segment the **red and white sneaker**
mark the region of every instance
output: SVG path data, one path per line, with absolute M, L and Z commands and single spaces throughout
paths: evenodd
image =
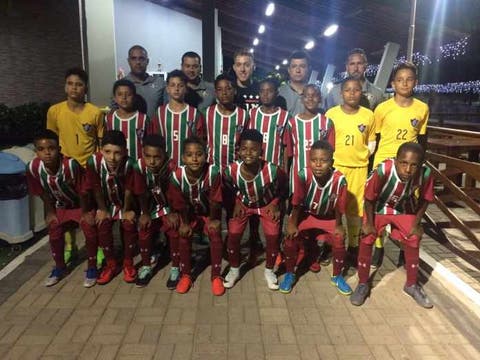
M 130 283 L 136 282 L 137 272 L 136 268 L 132 265 L 124 265 L 123 270 L 124 277 L 123 275 L 123 277 L 125 282 Z
M 109 283 L 115 276 L 117 272 L 116 264 L 115 262 L 111 262 L 104 267 L 99 276 L 97 279 L 97 284 L 102 285 Z
M 225 292 L 225 288 L 223 284 L 223 280 L 221 277 L 217 276 L 213 278 L 211 286 L 211 289 L 214 296 L 222 296 Z
M 192 285 L 192 281 L 190 275 L 187 275 L 185 274 L 181 276 L 179 281 L 176 287 L 176 292 L 182 294 L 184 294 L 188 292 Z

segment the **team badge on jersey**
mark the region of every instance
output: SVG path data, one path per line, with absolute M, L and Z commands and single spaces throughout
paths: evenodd
M 319 131 L 320 137 L 322 140 L 326 139 L 327 135 L 327 130 L 322 129 Z
M 187 124 L 188 128 L 192 130 L 193 130 L 194 126 L 195 125 L 193 120 L 189 120 Z
M 363 133 L 366 129 L 366 125 L 362 124 L 358 125 L 358 128 L 361 133 Z
M 243 132 L 244 128 L 244 126 L 242 125 L 238 125 L 237 128 L 237 132 L 239 133 Z
M 136 134 L 138 138 L 142 139 L 144 136 L 144 131 L 145 133 L 144 129 L 138 128 L 140 129 L 136 129 Z
M 82 126 L 85 132 L 90 133 L 88 132 L 92 131 L 93 127 L 92 125 L 87 123 L 88 124 L 82 124 Z
M 276 129 L 277 133 L 282 134 L 284 130 L 285 127 L 281 125 L 276 125 L 277 129 L 277 131 Z
M 417 126 L 419 122 L 419 120 L 418 120 L 414 118 L 415 119 L 412 119 L 410 120 L 411 124 L 413 127 L 417 127 Z
M 330 202 L 334 202 L 337 198 L 337 194 L 333 193 L 331 195 L 330 193 L 329 200 Z

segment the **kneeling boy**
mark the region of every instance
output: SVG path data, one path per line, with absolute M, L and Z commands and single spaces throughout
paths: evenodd
M 284 246 L 286 270 L 287 271 L 280 285 L 280 292 L 285 293 L 290 293 L 295 282 L 295 267 L 297 260 L 298 249 L 301 245 L 302 237 L 307 236 L 306 242 L 315 240 L 320 236 L 332 245 L 333 259 L 333 274 L 331 282 L 341 294 L 348 295 L 352 292 L 349 286 L 341 275 L 345 257 L 344 232 L 341 220 L 342 216 L 345 212 L 347 196 L 347 183 L 343 174 L 332 167 L 333 161 L 333 148 L 327 141 L 319 140 L 312 144 L 309 156 L 309 167 L 301 169 L 297 174 L 293 174 L 295 191 L 292 196 L 292 212 L 287 223 L 287 232 Z
M 358 259 L 358 269 L 359 283 L 350 299 L 352 304 L 359 306 L 363 304 L 369 292 L 368 282 L 372 248 L 376 238 L 388 224 L 392 226 L 391 238 L 399 241 L 404 245 L 407 279 L 404 288 L 404 292 L 414 298 L 419 305 L 425 308 L 432 308 L 433 305 L 417 281 L 417 277 L 419 261 L 419 245 L 423 230 L 421 224 L 421 220 L 430 202 L 434 201 L 433 184 L 433 179 L 430 168 L 423 165 L 424 155 L 423 148 L 418 143 L 406 142 L 399 147 L 396 158 L 383 161 L 373 172 L 367 182 L 365 192 L 365 212 L 364 223 L 362 228 L 363 236 L 361 240 Z

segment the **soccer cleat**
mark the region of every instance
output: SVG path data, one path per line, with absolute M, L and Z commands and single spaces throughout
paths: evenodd
M 83 286 L 87 288 L 93 287 L 97 282 L 97 275 L 98 277 L 97 269 L 95 268 L 88 268 L 85 273 L 85 277 L 84 281 Z
M 176 286 L 176 292 L 182 294 L 187 293 L 191 287 L 192 285 L 192 281 L 190 275 L 187 275 L 185 274 L 181 276 Z
M 214 296 L 222 296 L 225 292 L 225 288 L 223 283 L 223 279 L 220 277 L 218 276 L 213 278 L 211 286 L 211 289 Z
M 111 264 L 107 264 L 103 269 L 100 274 L 100 275 L 97 279 L 97 284 L 102 285 L 104 285 L 110 282 L 115 276 L 117 272 L 116 265 L 115 263 Z
M 240 276 L 239 268 L 230 267 L 229 271 L 227 274 L 223 283 L 224 287 L 230 289 L 228 288 L 232 288 Z
M 97 251 L 97 267 L 100 268 L 102 267 L 104 262 L 105 258 L 103 251 L 101 248 L 98 248 Z
M 136 281 L 136 286 L 139 287 L 143 287 L 147 285 L 149 285 L 148 284 L 152 278 L 153 274 L 152 267 L 150 266 L 142 266 L 139 270 L 138 275 Z
M 124 265 L 123 270 L 123 274 L 124 274 L 123 278 L 125 282 L 130 283 L 132 283 L 136 281 L 137 273 L 136 269 L 133 265 L 127 264 L 129 265 Z
M 333 285 L 337 288 L 338 292 L 342 294 L 343 295 L 348 295 L 352 294 L 352 290 L 351 288 L 346 282 L 342 275 L 338 275 L 336 276 L 332 276 L 330 282 Z
M 65 269 L 58 268 L 54 268 L 49 276 L 45 282 L 45 286 L 48 287 L 50 287 L 56 284 L 63 278 L 65 271 Z
M 316 260 L 315 260 L 310 264 L 309 269 L 310 271 L 314 273 L 317 273 L 321 271 L 321 267 L 320 263 Z
M 417 284 L 414 284 L 410 286 L 404 286 L 404 292 L 408 295 L 412 297 L 417 303 L 419 305 L 423 307 L 428 309 L 433 308 L 433 305 L 421 286 Z
M 284 278 L 282 281 L 279 286 L 279 291 L 285 294 L 287 294 L 291 292 L 294 284 L 295 282 L 295 274 L 290 272 L 286 272 Z
M 175 290 L 179 281 L 180 276 L 179 269 L 178 267 L 171 267 L 169 277 L 167 280 L 166 287 L 170 290 Z
M 365 301 L 369 293 L 369 288 L 367 284 L 358 284 L 358 285 L 351 295 L 350 297 L 350 301 L 353 305 L 357 306 L 361 306 Z
M 384 248 L 382 247 L 383 248 L 374 247 L 374 250 L 372 258 L 371 267 L 372 269 L 376 269 L 380 267 L 382 265 L 384 256 Z
M 264 276 L 267 282 L 267 285 L 270 290 L 278 290 L 279 286 L 277 277 L 274 271 L 271 269 L 266 268 L 264 271 Z

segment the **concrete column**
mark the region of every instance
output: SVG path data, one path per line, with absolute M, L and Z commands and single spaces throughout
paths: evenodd
M 84 5 L 85 27 L 84 31 L 86 44 L 85 48 L 87 69 L 89 76 L 89 101 L 98 106 L 102 107 L 110 104 L 112 86 L 116 78 L 116 57 L 114 23 L 114 0 L 84 0 Z
M 215 37 L 216 27 L 215 4 L 215 0 L 202 0 L 202 43 L 203 65 L 203 78 L 208 81 L 213 81 L 215 77 L 215 59 L 216 55 L 215 48 Z

